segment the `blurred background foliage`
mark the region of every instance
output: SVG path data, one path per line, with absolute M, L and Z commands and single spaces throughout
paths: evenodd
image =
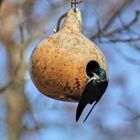
M 32 51 L 42 39 L 46 38 L 52 34 L 58 19 L 61 15 L 70 9 L 70 1 L 66 0 L 0 0 L 0 139 L 3 140 L 80 140 L 140 140 L 140 84 L 140 17 L 140 0 L 86 0 L 81 4 L 77 6 L 81 11 L 83 18 L 83 33 L 89 38 L 96 43 L 103 52 L 108 62 L 110 83 L 107 90 L 103 97 L 94 110 L 85 124 L 80 121 L 76 124 L 75 119 L 75 115 L 77 103 L 69 103 L 53 100 L 39 93 L 39 92 L 33 84 L 29 75 L 29 59 Z M 85 112 L 82 116 L 85 116 L 89 108 L 87 108 Z

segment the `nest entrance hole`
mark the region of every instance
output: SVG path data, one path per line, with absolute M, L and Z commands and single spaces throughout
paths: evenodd
M 94 75 L 91 73 L 95 70 L 93 69 L 99 68 L 99 65 L 96 61 L 92 60 L 87 64 L 86 71 L 86 73 L 89 78 L 90 78 Z

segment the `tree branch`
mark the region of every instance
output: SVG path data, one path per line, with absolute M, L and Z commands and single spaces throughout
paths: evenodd
M 102 31 L 100 31 L 103 35 L 105 31 L 106 32 L 110 27 L 116 18 L 121 12 L 122 14 L 122 12 L 126 6 L 132 2 L 134 1 L 132 0 L 126 0 L 120 7 L 112 16 L 104 26 L 101 30 Z M 98 37 L 100 33 L 98 31 L 96 34 L 89 38 L 92 40 L 93 40 L 97 37 Z

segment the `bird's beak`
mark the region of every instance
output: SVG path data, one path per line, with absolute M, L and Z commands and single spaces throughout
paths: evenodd
M 98 75 L 95 73 L 91 71 L 92 75 L 93 73 L 92 79 L 100 79 Z
M 96 79 L 100 79 L 100 77 L 95 73 L 93 73 L 93 74 L 95 78 Z

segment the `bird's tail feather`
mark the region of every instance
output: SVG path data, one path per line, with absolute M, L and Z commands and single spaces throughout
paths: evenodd
M 76 123 L 79 119 L 81 114 L 85 107 L 86 107 L 87 103 L 79 103 L 77 108 L 76 115 Z
M 84 124 L 85 122 L 92 111 L 97 103 L 99 102 L 97 101 L 96 101 L 87 115 L 83 122 Z

